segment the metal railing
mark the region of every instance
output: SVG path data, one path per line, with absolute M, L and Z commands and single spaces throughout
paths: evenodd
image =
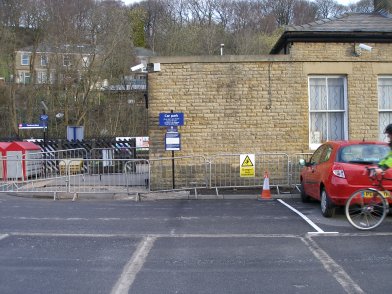
M 289 165 L 288 155 L 284 153 L 256 153 L 254 165 L 255 173 L 255 177 L 241 177 L 240 172 L 240 154 L 222 154 L 216 155 L 210 158 L 210 188 L 253 187 L 262 186 L 265 172 L 268 172 L 270 180 L 270 185 L 276 187 L 289 185 L 289 172 L 288 163 Z
M 300 159 L 304 159 L 304 160 L 308 161 L 313 153 L 295 153 L 290 156 L 290 185 L 298 190 L 299 190 L 300 180 L 300 173 L 302 168 L 303 168 L 299 163 Z
M 109 162 L 104 159 L 57 159 L 31 158 L 10 158 L 4 159 L 6 166 L 0 180 L 0 192 L 12 192 L 35 193 L 39 192 L 52 193 L 56 199 L 57 193 L 67 193 L 75 195 L 82 193 L 95 193 L 126 194 L 148 192 L 149 165 L 146 160 L 128 160 L 114 159 Z
M 79 166 L 79 160 L 70 160 L 68 167 L 68 192 L 73 194 L 86 193 L 91 193 L 130 194 L 135 193 L 148 192 L 149 166 L 147 160 L 114 159 L 108 160 L 106 159 L 88 159 L 84 161 L 88 168 L 88 173 L 83 173 L 72 168 L 75 166 Z
M 197 189 L 206 188 L 208 187 L 208 168 L 207 159 L 203 156 L 182 156 L 180 157 L 173 157 L 149 160 L 150 166 L 150 190 L 155 191 L 159 190 L 163 191 L 172 190 Z
M 214 189 L 229 188 L 263 187 L 264 173 L 268 172 L 271 186 L 276 188 L 278 192 L 281 187 L 298 187 L 300 179 L 300 171 L 302 167 L 298 164 L 301 157 L 307 160 L 312 153 L 298 153 L 291 155 L 284 153 L 256 153 L 254 161 L 255 177 L 241 177 L 240 170 L 240 154 L 217 154 L 208 158 L 203 156 L 189 156 L 162 158 L 150 160 L 142 159 L 131 159 L 101 158 L 97 159 L 85 158 L 85 153 L 79 153 L 75 150 L 74 156 L 81 156 L 76 158 L 49 158 L 48 154 L 35 153 L 18 157 L 2 157 L 0 163 L 0 192 L 18 192 L 31 193 L 42 192 L 53 193 L 55 198 L 58 193 L 69 193 L 75 196 L 82 193 L 125 194 L 125 195 L 161 191 L 191 190 L 206 189 Z M 56 153 L 60 157 L 66 157 L 60 153 Z

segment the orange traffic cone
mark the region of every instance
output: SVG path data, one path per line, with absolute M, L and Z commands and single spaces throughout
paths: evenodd
M 264 180 L 263 187 L 261 195 L 261 199 L 264 200 L 270 200 L 271 198 L 271 196 L 269 184 L 269 178 L 268 173 L 269 172 L 265 171 L 264 176 Z

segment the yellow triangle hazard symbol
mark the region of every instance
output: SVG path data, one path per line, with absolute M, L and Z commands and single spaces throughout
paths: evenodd
M 252 166 L 253 166 L 253 164 L 251 160 L 248 155 L 247 155 L 244 160 L 241 166 L 243 167 Z

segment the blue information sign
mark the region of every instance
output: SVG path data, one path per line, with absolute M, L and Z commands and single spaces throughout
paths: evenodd
M 181 149 L 181 143 L 180 134 L 177 132 L 167 132 L 165 136 L 165 150 L 168 151 L 180 151 Z
M 46 114 L 41 114 L 40 116 L 40 120 L 43 121 L 48 121 L 48 115 Z
M 24 123 L 20 123 L 18 126 L 19 129 L 40 129 L 47 128 L 46 124 L 36 124 Z
M 184 113 L 160 113 L 159 116 L 159 126 L 183 126 L 184 124 Z

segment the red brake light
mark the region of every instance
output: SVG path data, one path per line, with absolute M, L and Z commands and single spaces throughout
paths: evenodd
M 333 172 L 334 175 L 340 178 L 345 178 L 345 175 L 344 170 L 339 167 L 335 168 L 334 168 L 332 172 Z

